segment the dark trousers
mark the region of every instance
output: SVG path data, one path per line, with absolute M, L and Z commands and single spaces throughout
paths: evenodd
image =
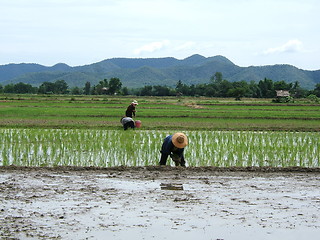
M 135 125 L 133 121 L 132 121 L 125 123 L 123 126 L 124 130 L 127 130 L 129 127 L 133 129 L 135 128 Z
M 161 156 L 159 164 L 162 165 L 166 165 L 167 160 L 169 155 L 164 153 L 163 154 L 161 150 L 160 153 L 161 151 Z M 185 166 L 185 161 L 184 156 L 182 153 L 180 165 L 183 166 Z
M 125 116 L 126 114 L 126 118 L 127 117 L 133 118 L 133 116 L 132 112 L 126 112 Z

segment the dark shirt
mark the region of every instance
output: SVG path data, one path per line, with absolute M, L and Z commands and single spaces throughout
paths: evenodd
M 172 135 L 168 135 L 164 140 L 163 145 L 162 143 L 161 153 L 167 155 L 171 155 L 169 154 L 174 153 L 179 155 L 179 157 L 181 157 L 183 156 L 184 148 L 177 148 L 173 145 L 172 140 Z
M 134 115 L 135 117 L 135 107 L 132 103 L 131 105 L 129 105 L 127 109 L 125 114 L 127 117 L 131 117 L 131 119 Z
M 185 161 L 183 151 L 184 153 L 184 148 L 177 148 L 173 145 L 172 140 L 172 135 L 170 135 L 165 138 L 161 148 L 161 152 L 160 165 L 166 165 L 167 159 L 169 155 L 173 154 L 177 154 L 181 159 L 181 166 L 185 166 Z

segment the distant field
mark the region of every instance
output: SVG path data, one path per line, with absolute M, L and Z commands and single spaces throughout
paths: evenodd
M 268 130 L 275 131 L 320 131 L 320 105 L 309 104 L 302 101 L 292 104 L 273 104 L 270 99 L 245 99 L 241 101 L 236 101 L 229 99 L 179 97 L 134 97 L 139 102 L 136 119 L 142 120 L 143 128 L 147 130 L 153 129 L 200 130 L 245 130 L 264 131 Z M 120 120 L 133 97 L 100 96 L 64 96 L 48 95 L 44 96 L 38 95 L 0 95 L 0 127 L 9 128 L 64 128 L 121 129 Z
M 231 99 L 224 99 L 179 97 L 134 97 L 139 102 L 136 119 L 142 120 L 143 129 L 169 129 L 202 130 L 261 130 L 284 131 L 320 131 L 320 105 L 313 105 L 302 102 L 288 105 L 271 103 L 271 99 L 245 99 L 241 101 L 235 101 Z M 122 128 L 119 121 L 133 97 L 94 96 L 62 96 L 50 95 L 46 96 L 30 95 L 0 95 L 0 127 L 13 128 L 92 128 L 117 129 Z

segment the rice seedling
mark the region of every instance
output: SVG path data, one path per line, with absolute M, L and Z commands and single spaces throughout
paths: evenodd
M 55 129 L 0 129 L 0 136 L 2 140 L 0 147 L 0 165 L 5 166 L 9 165 L 30 166 L 96 166 L 100 167 L 125 166 L 136 166 L 157 165 L 160 157 L 160 149 L 164 138 L 173 132 L 166 131 L 148 130 L 123 131 L 113 130 Z M 319 167 L 320 146 L 319 139 L 320 134 L 316 132 L 264 132 L 242 131 L 185 131 L 189 139 L 189 144 L 185 150 L 185 156 L 188 166 L 218 166 L 222 167 L 239 166 L 243 167 L 250 166 L 262 166 L 285 167 L 291 166 L 314 167 Z M 173 165 L 173 161 L 167 161 Z

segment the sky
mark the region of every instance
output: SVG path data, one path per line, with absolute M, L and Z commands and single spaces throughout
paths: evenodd
M 36 63 L 47 66 L 63 63 L 73 66 L 87 65 L 107 59 L 120 57 L 133 58 L 147 58 L 174 57 L 178 59 L 184 59 L 196 53 L 208 57 L 219 55 L 225 56 L 235 64 L 242 67 L 281 64 L 289 64 L 305 70 L 320 70 L 320 1 L 316 0 L 26 0 L 0 0 L 0 65 L 12 63 Z

